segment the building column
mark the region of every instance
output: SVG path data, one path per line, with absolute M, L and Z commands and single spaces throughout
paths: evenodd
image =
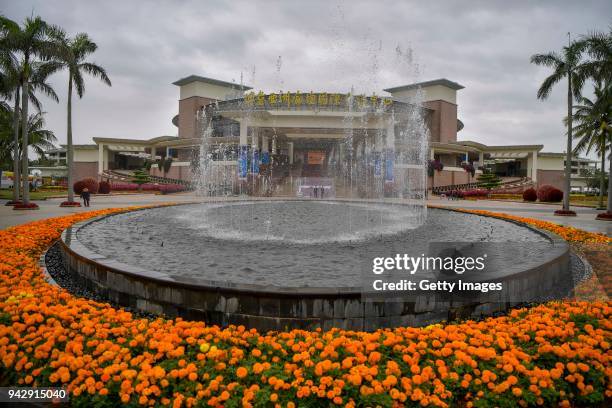
M 269 140 L 268 136 L 262 136 L 262 152 L 269 152 Z
M 479 166 L 484 166 L 484 152 L 480 151 L 482 152 L 479 152 Z
M 240 123 L 240 142 L 239 142 L 241 146 L 247 145 L 248 141 L 248 127 L 247 122 L 245 118 L 243 118 Z
M 104 146 L 101 142 L 98 146 L 98 173 L 100 179 L 100 175 L 103 173 L 104 167 Z
M 392 117 L 387 124 L 386 131 L 386 148 L 389 149 L 394 150 L 395 148 L 395 134 L 394 121 Z
M 151 148 L 151 158 L 154 162 L 156 159 L 156 148 L 157 147 L 153 146 Z
M 531 177 L 533 182 L 536 183 L 537 183 L 537 174 L 538 166 L 537 168 L 538 153 L 537 151 L 533 151 L 532 154 L 532 166 Z
M 289 164 L 292 165 L 294 161 L 294 142 L 289 142 L 288 144 L 288 148 Z
M 385 183 L 393 183 L 394 179 L 394 171 L 395 151 L 395 131 L 393 115 L 387 123 L 386 134 L 386 149 L 384 154 L 385 158 L 384 163 L 384 177 Z
M 273 137 L 272 140 L 272 146 L 271 150 L 273 155 L 276 154 L 277 144 L 277 142 L 276 137 Z

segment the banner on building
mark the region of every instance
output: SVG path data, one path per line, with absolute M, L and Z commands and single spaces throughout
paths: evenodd
M 241 145 L 240 148 L 239 152 L 238 167 L 239 178 L 241 179 L 245 179 L 247 178 L 248 166 L 248 146 L 245 145 Z
M 324 163 L 325 157 L 325 152 L 323 151 L 308 151 L 307 156 L 307 164 L 312 165 L 321 165 Z
M 259 153 L 257 149 L 254 149 L 252 153 L 252 157 L 251 168 L 253 174 L 259 174 Z
M 382 173 L 382 167 L 381 152 L 375 151 L 374 153 L 373 151 L 374 165 L 374 176 L 377 177 L 381 177 Z
M 393 182 L 394 178 L 394 151 L 390 149 L 388 149 L 385 153 L 385 182 Z
M 267 151 L 263 151 L 262 153 L 261 164 L 266 165 L 268 165 L 270 162 L 270 153 Z

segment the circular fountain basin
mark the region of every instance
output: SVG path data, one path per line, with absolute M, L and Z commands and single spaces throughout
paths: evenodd
M 64 232 L 62 242 L 66 267 L 76 280 L 116 303 L 150 312 L 203 320 L 219 325 L 240 324 L 262 330 L 293 328 L 337 327 L 360 330 L 372 330 L 380 327 L 427 324 L 452 317 L 465 317 L 494 312 L 512 306 L 510 301 L 469 305 L 430 301 L 365 301 L 362 296 L 361 280 L 363 255 L 385 251 L 420 253 L 425 251 L 429 242 L 528 242 L 519 266 L 514 253 L 501 251 L 495 255 L 502 268 L 495 271 L 495 279 L 502 280 L 528 274 L 530 290 L 548 291 L 551 283 L 565 278 L 569 268 L 568 245 L 555 235 L 518 224 L 494 218 L 431 208 L 424 223 L 422 212 L 406 205 L 337 201 L 272 200 L 268 201 L 225 201 L 148 209 L 103 217 L 75 225 Z

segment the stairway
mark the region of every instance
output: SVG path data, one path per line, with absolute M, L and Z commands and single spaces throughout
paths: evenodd
M 104 170 L 100 175 L 102 179 L 104 179 L 110 182 L 111 181 L 127 183 L 131 183 L 133 179 L 133 172 L 129 170 Z M 178 179 L 173 179 L 164 177 L 149 175 L 149 181 L 153 183 L 162 184 L 167 184 L 182 185 L 192 187 L 193 183 L 191 181 Z

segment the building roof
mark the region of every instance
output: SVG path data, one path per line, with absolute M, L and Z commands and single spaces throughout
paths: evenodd
M 73 148 L 75 149 L 86 150 L 93 150 L 98 148 L 96 144 L 73 144 Z M 66 144 L 61 144 L 61 149 L 57 149 L 55 150 L 61 151 L 65 151 L 67 147 L 67 145 Z
M 101 142 L 104 143 L 118 143 L 141 144 L 148 144 L 160 142 L 170 140 L 178 139 L 178 136 L 169 136 L 163 135 L 165 136 L 161 136 L 155 137 L 147 140 L 137 139 L 112 138 L 96 137 L 92 138 L 96 144 L 91 146 L 97 149 L 97 144 Z
M 193 82 L 202 82 L 220 86 L 225 87 L 233 88 L 243 90 L 249 90 L 253 88 L 248 86 L 220 80 L 205 77 L 197 75 L 190 75 L 174 82 L 173 81 L 173 85 L 179 86 L 183 86 Z
M 486 146 L 486 151 L 493 150 L 536 150 L 539 152 L 543 147 L 543 145 L 539 144 L 537 145 L 499 145 L 495 146 L 495 145 Z
M 560 152 L 540 152 L 539 155 L 541 157 L 548 157 L 563 158 L 567 157 L 565 152 L 558 153 Z M 587 158 L 573 156 L 571 160 L 593 163 L 600 163 L 598 162 L 600 161 Z
M 419 88 L 438 85 L 445 86 L 455 90 L 459 90 L 465 87 L 457 83 L 444 78 L 427 81 L 411 84 L 395 87 L 384 89 L 383 90 L 390 93 Z

